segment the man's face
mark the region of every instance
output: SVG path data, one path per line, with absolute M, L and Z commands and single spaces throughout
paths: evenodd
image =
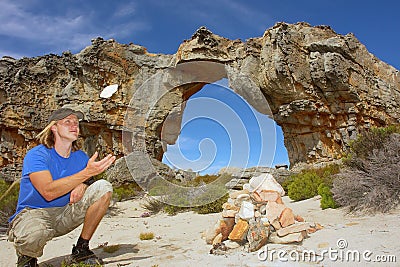
M 79 133 L 79 121 L 76 115 L 72 114 L 61 120 L 57 121 L 56 126 L 56 131 L 61 138 L 72 142 L 76 140 L 77 140 Z

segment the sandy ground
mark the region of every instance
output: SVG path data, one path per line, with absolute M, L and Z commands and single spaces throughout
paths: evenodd
M 300 244 L 294 245 L 286 245 L 268 244 L 258 252 L 247 253 L 245 246 L 229 251 L 223 255 L 210 254 L 211 245 L 207 245 L 202 237 L 202 233 L 217 221 L 221 214 L 200 215 L 192 212 L 181 213 L 174 216 L 161 213 L 144 218 L 140 217 L 145 211 L 141 206 L 143 200 L 139 199 L 116 203 L 113 209 L 103 220 L 91 241 L 91 247 L 96 254 L 103 258 L 106 266 L 221 266 L 400 266 L 400 208 L 388 214 L 372 216 L 360 216 L 348 215 L 341 209 L 334 210 L 330 209 L 321 210 L 319 206 L 319 199 L 315 198 L 299 202 L 293 202 L 284 196 L 284 202 L 307 221 L 319 223 L 325 228 L 312 234 Z M 68 256 L 80 232 L 80 227 L 66 236 L 59 237 L 47 243 L 43 256 L 39 258 L 40 266 L 60 266 L 62 261 Z M 0 267 L 15 266 L 16 258 L 14 249 L 4 234 L 0 236 Z M 119 250 L 112 253 L 106 253 L 100 246 L 105 244 L 109 245 L 119 245 Z M 152 240 L 140 240 L 139 235 L 145 232 L 153 232 L 156 238 Z M 314 257 L 302 257 L 308 253 Z

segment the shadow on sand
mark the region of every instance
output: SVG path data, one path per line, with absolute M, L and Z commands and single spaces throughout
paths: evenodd
M 93 252 L 99 257 L 103 259 L 105 265 L 113 263 L 127 264 L 131 261 L 135 261 L 145 259 L 153 256 L 138 257 L 133 255 L 138 253 L 139 249 L 137 248 L 137 244 L 118 244 L 119 249 L 111 253 L 106 252 L 102 247 L 92 249 Z M 59 267 L 63 264 L 71 264 L 70 255 L 71 254 L 67 254 L 67 255 L 56 257 L 45 261 L 40 263 L 40 267 Z

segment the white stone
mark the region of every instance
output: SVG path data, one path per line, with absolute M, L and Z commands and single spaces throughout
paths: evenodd
M 310 229 L 310 224 L 307 222 L 299 222 L 283 228 L 282 228 L 276 231 L 278 236 L 281 237 L 285 236 L 289 234 L 301 232 L 307 230 L 309 227 Z
M 268 218 L 264 217 L 261 217 L 260 219 L 261 223 L 265 226 L 270 224 Z
M 247 183 L 243 185 L 243 190 L 248 190 L 249 192 L 252 191 L 251 187 L 249 183 Z
M 112 96 L 117 90 L 118 88 L 118 84 L 114 84 L 110 85 L 104 88 L 100 95 L 101 98 L 108 98 Z
M 235 215 L 235 224 L 239 222 L 240 218 L 239 213 L 238 211 Z
M 259 207 L 259 212 L 262 214 L 260 215 L 265 215 L 266 213 L 266 205 L 263 205 Z
M 238 214 L 240 218 L 244 220 L 248 220 L 252 218 L 254 218 L 255 213 L 254 212 L 254 206 L 251 202 L 245 201 L 243 201 L 241 205 L 241 207 Z
M 272 233 L 269 237 L 269 242 L 272 243 L 277 244 L 281 244 L 298 243 L 302 241 L 306 235 L 305 231 L 301 231 L 303 232 L 296 233 L 292 233 L 282 237 L 279 237 L 277 233 L 275 232 Z
M 222 235 L 220 232 L 214 239 L 212 242 L 212 245 L 218 244 L 222 242 Z
M 242 202 L 245 201 L 250 201 L 250 195 L 248 194 L 241 194 L 239 195 L 238 195 L 234 202 L 235 205 L 237 206 L 241 206 Z
M 217 220 L 215 224 L 206 230 L 205 235 L 206 243 L 208 244 L 212 244 L 213 241 L 217 235 L 221 232 L 220 227 L 220 220 Z
M 234 249 L 240 247 L 241 245 L 237 242 L 229 240 L 225 240 L 227 241 L 224 241 L 225 246 L 230 249 Z
M 277 191 L 281 196 L 285 196 L 285 192 L 281 185 L 278 183 L 270 173 L 265 173 L 258 176 L 256 176 L 252 177 L 249 182 L 250 186 L 250 191 L 252 192 L 257 191 L 255 192 L 260 192 L 263 190 L 268 190 Z
M 230 218 L 231 216 L 233 219 L 238 212 L 234 210 L 223 210 L 222 213 L 222 217 L 225 218 Z
M 228 198 L 227 203 L 234 205 L 235 201 L 234 199 L 230 198 Z

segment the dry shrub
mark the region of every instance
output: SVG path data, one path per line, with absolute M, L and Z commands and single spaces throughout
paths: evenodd
M 387 212 L 396 207 L 400 202 L 400 135 L 394 131 L 389 134 L 384 130 L 380 130 L 368 134 L 359 139 L 367 149 L 365 149 L 355 141 L 357 145 L 346 162 L 345 167 L 335 178 L 332 191 L 336 202 L 343 206 L 348 207 L 350 211 L 379 212 Z
M 351 154 L 357 158 L 365 159 L 370 156 L 372 151 L 374 150 L 383 148 L 383 145 L 388 138 L 394 133 L 400 133 L 400 125 L 391 125 L 391 126 L 379 128 L 373 128 L 370 130 L 363 133 L 356 140 L 351 143 Z
M 5 228 L 8 224 L 8 221 L 9 217 L 15 213 L 18 200 L 19 190 L 19 180 L 16 181 L 11 184 L 12 183 L 7 182 L 1 178 L 0 179 L 0 226 L 4 226 Z
M 171 187 L 171 183 L 161 179 L 154 179 L 150 185 L 149 196 L 154 196 L 154 198 L 148 197 L 142 207 L 154 214 L 158 212 L 163 211 L 171 215 L 175 215 L 177 213 L 192 210 L 201 214 L 216 213 L 222 211 L 222 204 L 225 203 L 228 197 L 227 191 L 225 184 L 232 179 L 232 176 L 228 174 L 224 174 L 220 175 L 211 175 L 197 176 L 193 181 L 173 181 L 173 183 L 181 187 Z

